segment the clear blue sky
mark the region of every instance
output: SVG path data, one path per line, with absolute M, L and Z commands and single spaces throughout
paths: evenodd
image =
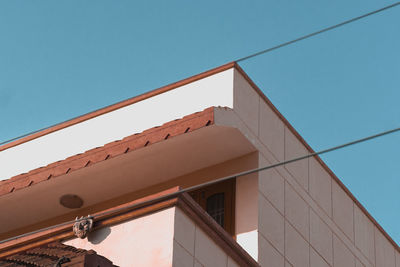
M 161 1 L 145 4 L 134 1 L 16 1 L 0 1 L 0 142 L 48 126 L 201 72 L 255 52 L 387 5 L 394 2 L 365 0 L 311 1 Z M 400 31 L 400 6 L 344 27 L 241 63 L 242 67 L 314 149 L 318 150 L 389 129 L 400 126 Z M 400 173 L 399 154 L 400 134 L 396 134 L 323 156 L 326 162 L 392 237 L 400 244 Z

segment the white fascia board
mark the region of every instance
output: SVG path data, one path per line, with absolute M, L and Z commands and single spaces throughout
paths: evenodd
M 66 158 L 120 139 L 125 137 L 185 116 L 205 109 L 212 106 L 219 106 L 233 108 L 233 81 L 234 69 L 232 68 L 163 93 L 74 125 L 54 132 L 10 148 L 0 152 L 0 180 L 12 177 Z

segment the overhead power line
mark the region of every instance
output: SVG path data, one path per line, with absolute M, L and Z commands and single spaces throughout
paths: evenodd
M 278 49 L 292 44 L 303 40 L 320 34 L 340 27 L 351 23 L 362 19 L 367 17 L 381 12 L 392 8 L 398 5 L 400 5 L 400 1 L 392 4 L 357 17 L 350 19 L 340 23 L 317 31 L 303 36 L 293 40 L 283 43 L 277 45 L 273 47 L 263 50 L 260 51 L 247 56 L 237 59 L 236 62 L 239 62 L 244 61 L 249 59 Z
M 365 14 L 345 21 L 340 23 L 323 29 L 303 36 L 298 38 L 275 46 L 255 53 L 249 55 L 238 59 L 237 58 L 236 62 L 240 62 L 272 51 L 289 45 L 311 37 L 322 33 L 345 25 L 356 21 L 372 15 L 376 14 L 394 7 L 400 5 L 400 1 L 395 3 Z M 0 142 L 0 146 L 22 138 L 45 130 L 63 123 L 76 119 L 81 116 L 78 116 L 71 119 L 37 130 L 30 132 L 8 140 Z
M 116 210 L 103 212 L 93 216 L 93 218 L 100 217 L 107 215 L 111 213 L 118 212 L 141 207 L 152 204 L 172 198 L 176 197 L 181 194 L 196 190 L 200 188 L 204 187 L 228 180 L 258 172 L 274 168 L 280 166 L 298 161 L 312 157 L 318 155 L 324 154 L 347 147 L 364 142 L 400 131 L 400 127 L 359 139 L 316 152 L 307 154 L 299 157 L 284 161 L 262 167 L 249 170 L 230 175 L 197 185 L 182 189 L 178 191 L 162 196 L 149 200 L 138 203 L 133 204 Z M 0 244 L 20 238 L 38 233 L 71 224 L 77 221 L 71 220 L 60 224 L 54 225 L 34 231 L 13 237 L 0 241 Z

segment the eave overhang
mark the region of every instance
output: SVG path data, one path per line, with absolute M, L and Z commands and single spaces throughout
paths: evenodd
M 240 157 L 255 151 L 255 147 L 251 143 L 237 128 L 215 123 L 215 114 L 229 109 L 212 107 L 205 110 L 145 131 L 85 152 L 83 153 L 12 178 L 0 183 L 0 214 L 8 214 L 8 220 L 0 220 L 0 240 L 48 226 L 87 212 L 99 211 L 99 209 L 122 203 L 119 198 L 128 194 L 131 200 L 155 192 L 164 184 L 175 178 L 184 176 L 193 172 Z M 81 208 L 73 210 L 64 207 L 59 203 L 60 197 L 67 194 L 77 195 L 83 199 L 84 203 Z M 204 177 L 205 181 L 213 177 Z M 183 185 L 181 181 L 175 185 Z

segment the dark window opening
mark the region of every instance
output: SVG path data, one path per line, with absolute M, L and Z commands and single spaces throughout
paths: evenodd
M 190 192 L 190 194 L 195 201 L 222 227 L 230 234 L 234 237 L 234 223 L 235 201 L 235 180 L 233 179 L 231 180 L 225 181 Z
M 225 208 L 224 201 L 224 193 L 217 193 L 207 198 L 206 203 L 206 210 L 209 215 L 221 226 L 224 227 L 224 218 Z

